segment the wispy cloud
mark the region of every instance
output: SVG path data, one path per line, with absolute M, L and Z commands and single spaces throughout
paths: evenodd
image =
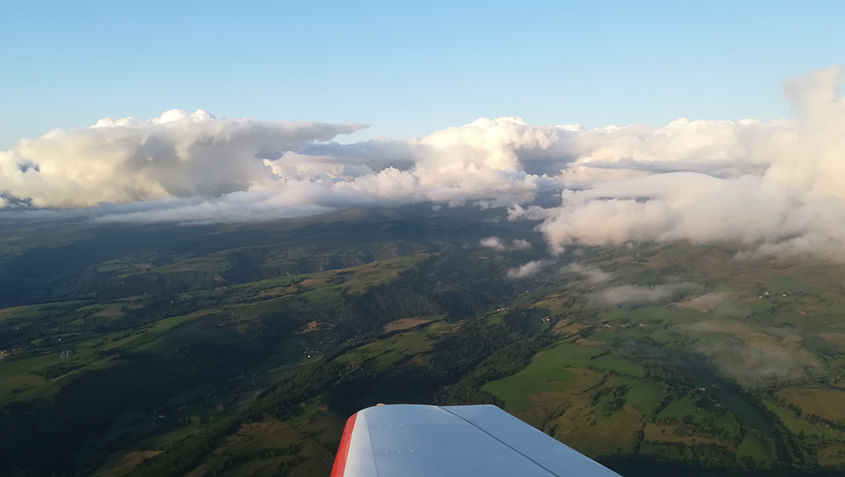
M 590 295 L 590 301 L 602 305 L 610 306 L 629 305 L 633 305 L 674 301 L 680 298 L 687 292 L 695 288 L 692 284 L 681 282 L 679 283 L 671 283 L 652 286 L 625 285 L 615 286 L 605 288 Z
M 576 263 L 572 263 L 561 269 L 565 273 L 574 273 L 584 278 L 588 283 L 595 284 L 604 283 L 612 279 L 612 274 L 597 267 L 591 267 Z

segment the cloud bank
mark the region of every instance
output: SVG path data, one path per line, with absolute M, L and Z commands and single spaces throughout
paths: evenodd
M 565 187 L 562 206 L 547 212 L 541 228 L 552 248 L 558 251 L 571 244 L 600 245 L 640 241 L 736 242 L 769 253 L 825 252 L 842 258 L 842 238 L 845 231 L 845 99 L 838 92 L 843 80 L 842 68 L 831 68 L 784 82 L 785 91 L 799 118 L 792 122 L 724 121 L 695 121 L 679 120 L 659 129 L 644 130 L 634 127 L 588 132 L 580 139 L 589 144 L 561 174 Z
M 517 151 L 523 148 L 546 148 L 554 137 L 553 132 L 532 128 L 517 118 L 483 120 L 405 141 L 374 141 L 346 146 L 328 142 L 339 135 L 354 132 L 363 126 L 314 123 L 295 123 L 216 118 L 201 109 L 191 114 L 173 109 L 152 120 L 104 119 L 89 128 L 54 130 L 37 139 L 22 139 L 14 149 L 0 152 L 0 207 L 10 207 L 9 197 L 31 208 L 54 208 L 105 207 L 101 221 L 246 221 L 318 213 L 345 207 L 399 204 L 426 201 L 457 203 L 480 200 L 487 206 L 501 206 L 532 201 L 539 189 L 554 187 L 553 179 L 527 173 L 519 167 Z M 139 204 L 115 208 L 114 204 Z
M 53 130 L 38 139 L 22 139 L 14 149 L 0 152 L 0 191 L 28 201 L 35 207 L 92 207 L 104 202 L 121 203 L 191 197 L 217 197 L 234 192 L 258 188 L 275 180 L 272 170 L 256 158 L 302 147 L 310 141 L 325 140 L 357 130 L 362 126 L 217 119 L 201 109 L 191 114 L 174 109 L 146 122 L 133 119 L 103 119 L 90 127 L 65 131 Z
M 575 125 L 533 126 L 518 118 L 483 119 L 404 141 L 372 141 L 343 145 L 331 141 L 362 128 L 358 125 L 218 119 L 201 110 L 189 114 L 175 109 L 151 120 L 105 119 L 87 128 L 52 131 L 39 138 L 22 140 L 12 149 L 0 152 L 0 208 L 97 208 L 99 220 L 126 221 L 236 222 L 314 214 L 351 206 L 390 205 L 427 201 L 455 204 L 476 203 L 485 207 L 507 207 L 510 220 L 537 220 L 553 254 L 575 245 L 603 245 L 645 241 L 731 242 L 761 253 L 819 253 L 845 260 L 845 101 L 839 91 L 844 75 L 842 68 L 833 67 L 785 81 L 783 89 L 795 112 L 795 120 L 771 121 L 677 120 L 660 127 L 636 125 L 586 128 Z M 539 191 L 560 191 L 561 206 L 546 209 L 534 203 Z

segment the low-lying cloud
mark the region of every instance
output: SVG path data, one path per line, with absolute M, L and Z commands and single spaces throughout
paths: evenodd
M 550 264 L 550 261 L 546 260 L 534 260 L 526 263 L 522 265 L 508 270 L 506 274 L 507 278 L 512 279 L 518 279 L 531 277 L 536 275 L 544 268 Z
M 677 120 L 661 127 L 633 125 L 586 128 L 575 125 L 533 126 L 518 118 L 483 119 L 407 140 L 337 144 L 336 137 L 360 130 L 360 125 L 219 119 L 201 110 L 190 114 L 175 109 L 151 120 L 105 119 L 87 128 L 52 131 L 37 139 L 22 139 L 14 148 L 0 152 L 0 208 L 98 208 L 99 221 L 241 222 L 313 214 L 352 206 L 391 205 L 428 201 L 449 204 L 477 203 L 486 207 L 507 207 L 510 220 L 536 220 L 553 254 L 575 245 L 605 245 L 651 241 L 732 242 L 760 254 L 820 253 L 845 260 L 845 101 L 839 92 L 845 73 L 837 66 L 784 82 L 785 94 L 796 114 L 795 120 L 771 121 Z M 540 191 L 561 191 L 561 206 L 545 209 L 534 202 Z
M 597 267 L 592 267 L 577 263 L 571 263 L 562 269 L 562 272 L 567 273 L 573 273 L 583 278 L 587 283 L 595 285 L 596 284 L 604 283 L 612 279 L 613 275 Z
M 762 348 L 750 346 L 744 343 L 738 343 L 727 340 L 722 341 L 706 342 L 696 345 L 696 350 L 704 354 L 714 361 L 724 373 L 745 386 L 754 387 L 763 387 L 804 381 L 808 379 L 810 366 L 800 362 L 788 351 L 781 347 L 768 347 Z
M 590 295 L 590 301 L 597 304 L 607 306 L 634 305 L 668 302 L 678 300 L 686 293 L 695 288 L 692 284 L 682 282 L 678 283 L 671 283 L 652 286 L 625 285 L 613 286 L 604 288 Z
M 480 245 L 485 248 L 489 248 L 499 252 L 510 251 L 515 251 L 528 250 L 532 248 L 531 243 L 523 239 L 517 239 L 511 240 L 509 244 L 498 237 L 493 236 L 484 238 L 480 241 Z

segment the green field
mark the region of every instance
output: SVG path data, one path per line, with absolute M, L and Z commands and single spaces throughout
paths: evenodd
M 682 475 L 730 475 L 771 470 L 786 475 L 845 472 L 845 266 L 807 260 L 737 259 L 735 249 L 684 244 L 581 248 L 556 258 L 556 264 L 531 279 L 509 280 L 506 271 L 526 261 L 543 258 L 542 239 L 531 223 L 493 220 L 498 212 L 450 208 L 432 216 L 430 207 L 409 208 L 257 224 L 191 227 L 29 223 L 0 230 L 0 414 L 0 449 L 5 475 L 282 475 L 315 476 L 328 474 L 345 417 L 361 408 L 385 401 L 448 404 L 493 403 L 628 476 L 651 475 L 648 469 L 677 467 Z M 479 239 L 494 235 L 536 242 L 535 250 L 501 253 L 477 247 Z M 594 284 L 565 265 L 574 263 L 603 272 L 605 281 Z M 674 293 L 647 302 L 636 299 L 657 287 L 681 283 Z

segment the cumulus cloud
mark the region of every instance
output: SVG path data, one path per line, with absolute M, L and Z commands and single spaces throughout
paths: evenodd
M 509 245 L 499 238 L 494 236 L 484 238 L 480 241 L 480 245 L 485 248 L 489 248 L 498 251 L 505 251 L 528 250 L 532 248 L 531 244 L 527 240 L 521 239 L 513 239 Z
M 352 206 L 387 205 L 426 201 L 448 204 L 474 203 L 484 207 L 507 207 L 508 220 L 535 220 L 554 254 L 574 245 L 605 245 L 653 241 L 732 242 L 754 253 L 822 253 L 845 260 L 845 101 L 839 92 L 845 74 L 841 68 L 833 67 L 784 82 L 784 90 L 795 111 L 795 120 L 771 121 L 677 120 L 661 127 L 633 125 L 586 128 L 575 125 L 533 126 L 516 117 L 479 120 L 407 140 L 375 140 L 351 144 L 331 142 L 339 135 L 355 132 L 362 126 L 215 118 L 202 110 L 189 114 L 175 109 L 151 120 L 105 119 L 88 128 L 52 131 L 39 138 L 22 140 L 12 149 L 0 152 L 0 208 L 40 208 L 101 207 L 101 220 L 217 222 L 255 220 L 311 214 Z M 540 192 L 560 192 L 560 206 L 545 207 L 536 201 Z M 138 208 L 113 206 L 143 203 Z
M 91 127 L 67 130 L 54 130 L 39 138 L 21 140 L 14 149 L 0 152 L 0 191 L 31 202 L 34 207 L 91 207 L 103 202 L 121 203 L 183 197 L 217 197 L 230 193 L 258 188 L 276 181 L 272 171 L 260 159 L 299 148 L 312 141 L 326 140 L 360 129 L 358 125 L 334 125 L 318 123 L 296 123 L 227 119 L 216 119 L 202 109 L 190 114 L 174 109 L 146 122 L 133 119 L 102 119 Z
M 224 119 L 217 119 L 202 109 L 190 114 L 175 109 L 150 120 L 104 119 L 87 128 L 52 131 L 37 139 L 22 139 L 14 149 L 0 152 L 0 193 L 39 208 L 91 207 L 106 204 L 146 202 L 148 206 L 126 213 L 113 207 L 103 220 L 158 221 L 242 221 L 315 213 L 349 206 L 386 205 L 430 201 L 458 204 L 481 200 L 488 206 L 501 206 L 532 201 L 538 190 L 555 187 L 548 177 L 528 174 L 518 166 L 518 149 L 546 147 L 554 136 L 550 130 L 537 131 L 518 119 L 479 120 L 471 124 L 404 141 L 370 141 L 347 146 L 326 142 L 341 134 L 354 132 L 362 126 Z M 0 207 L 9 206 L 6 198 Z
M 541 228 L 554 252 L 573 244 L 594 245 L 619 244 L 631 241 L 654 241 L 731 242 L 743 244 L 763 253 L 826 253 L 842 257 L 845 222 L 845 102 L 838 92 L 843 80 L 843 69 L 834 67 L 785 82 L 785 90 L 798 116 L 797 120 L 762 123 L 758 121 L 676 121 L 662 128 L 650 129 L 631 127 L 588 131 L 576 140 L 579 158 L 560 173 L 564 186 L 561 207 L 548 211 Z
M 535 275 L 551 263 L 547 260 L 534 260 L 526 263 L 518 267 L 514 268 L 508 270 L 506 276 L 510 279 L 517 279 L 530 277 Z
M 497 237 L 493 236 L 484 238 L 480 241 L 480 245 L 485 248 L 489 248 L 498 251 L 503 251 L 507 250 L 507 248 L 502 240 Z

